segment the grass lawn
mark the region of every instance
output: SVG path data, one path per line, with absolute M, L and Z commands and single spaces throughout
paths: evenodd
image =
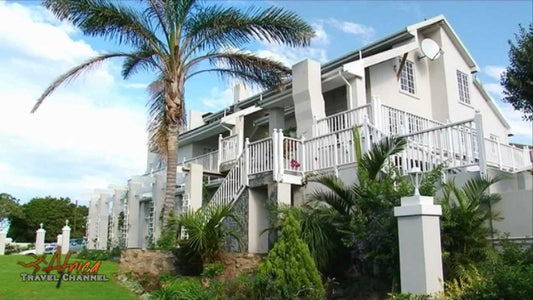
M 53 281 L 23 281 L 19 273 L 24 273 L 33 274 L 33 268 L 26 268 L 16 263 L 20 261 L 26 263 L 36 261 L 33 257 L 29 256 L 13 255 L 0 256 L 0 299 L 21 299 L 25 300 L 42 299 L 114 299 L 137 299 L 134 294 L 124 287 L 115 282 L 113 277 L 118 268 L 118 263 L 107 261 L 102 261 L 98 274 L 106 274 L 110 281 L 104 282 L 94 282 L 96 281 L 85 282 L 61 281 L 60 288 L 56 288 L 57 282 Z M 39 265 L 41 269 L 49 265 L 42 263 Z M 69 263 L 79 260 L 75 258 L 70 258 Z M 58 270 L 52 270 L 50 274 L 56 275 Z M 52 256 L 47 255 L 47 263 Z M 36 274 L 45 274 L 42 270 Z M 62 256 L 61 262 L 62 264 L 65 256 Z

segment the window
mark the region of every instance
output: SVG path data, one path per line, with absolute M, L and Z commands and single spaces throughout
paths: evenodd
M 411 94 L 415 94 L 415 85 L 414 70 L 414 66 L 413 62 L 406 60 L 404 66 L 402 70 L 400 81 L 401 90 L 405 91 Z
M 459 95 L 459 100 L 464 103 L 468 104 L 472 103 L 470 101 L 470 97 L 468 81 L 468 75 L 458 70 L 457 71 L 457 76 Z

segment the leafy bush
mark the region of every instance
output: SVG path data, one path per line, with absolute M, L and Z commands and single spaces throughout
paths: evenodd
M 188 243 L 182 241 L 179 243 L 179 247 L 175 248 L 172 252 L 176 258 L 174 264 L 178 273 L 185 276 L 198 276 L 202 273 L 203 269 L 203 262 L 201 257 L 199 253 L 189 247 Z
M 443 298 L 448 300 L 490 299 L 528 299 L 533 293 L 533 248 L 530 247 L 523 249 L 518 245 L 511 242 L 503 242 L 502 249 L 498 251 L 488 251 L 488 256 L 486 261 L 479 263 L 477 267 L 472 265 L 464 267 L 460 267 L 460 277 L 446 282 L 445 285 L 445 293 Z
M 82 259 L 94 261 L 103 260 L 108 260 L 110 256 L 108 251 L 106 250 L 89 250 L 85 248 L 84 248 L 78 253 L 77 257 Z
M 201 300 L 224 299 L 223 294 L 221 294 L 221 289 L 217 288 L 210 288 L 204 289 L 200 281 L 196 279 L 184 279 L 180 278 L 176 280 L 171 282 L 166 286 L 159 290 L 155 291 L 151 293 L 151 299 L 162 300 Z
M 225 270 L 225 266 L 219 263 L 214 263 L 212 264 L 206 264 L 203 268 L 203 272 L 200 274 L 204 277 L 211 279 L 223 274 Z
M 427 300 L 434 299 L 429 295 L 420 294 L 404 293 L 399 293 L 397 294 L 389 294 L 388 296 L 388 300 Z
M 288 299 L 283 297 L 281 288 L 278 283 L 278 282 L 268 275 L 262 274 L 257 270 L 254 271 L 246 274 L 240 274 L 237 278 L 226 282 L 226 292 L 227 298 L 234 300 L 246 300 L 250 299 L 263 300 L 269 300 Z
M 324 298 L 324 291 L 319 274 L 313 259 L 306 244 L 300 238 L 300 226 L 297 220 L 293 217 L 291 211 L 284 219 L 284 221 L 280 238 L 269 252 L 267 257 L 260 267 L 260 271 L 261 277 L 257 280 L 265 280 L 261 284 L 270 285 L 270 277 L 279 287 L 279 291 L 283 299 L 290 299 L 302 297 L 306 299 L 320 299 Z
M 24 247 L 19 245 L 7 244 L 5 246 L 5 255 L 16 254 L 26 250 L 32 249 L 35 248 L 30 245 Z
M 167 225 L 163 230 L 160 237 L 156 243 L 156 248 L 164 250 L 172 250 L 176 248 L 177 240 L 177 235 L 179 227 L 178 221 L 176 217 L 174 216 L 173 212 L 171 212 L 167 221 Z

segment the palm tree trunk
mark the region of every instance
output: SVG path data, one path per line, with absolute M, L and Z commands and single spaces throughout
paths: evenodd
M 164 204 L 162 226 L 166 228 L 170 214 L 174 210 L 176 186 L 177 164 L 178 136 L 179 127 L 183 116 L 183 81 L 177 80 L 167 80 L 165 83 L 165 91 L 166 117 L 168 125 L 167 140 L 167 166 L 166 183 L 165 200 Z

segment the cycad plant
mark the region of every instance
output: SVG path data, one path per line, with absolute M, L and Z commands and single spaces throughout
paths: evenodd
M 241 244 L 240 234 L 235 230 L 225 225 L 225 220 L 233 220 L 238 226 L 242 226 L 240 218 L 233 212 L 233 204 L 223 204 L 219 205 L 210 205 L 205 208 L 183 214 L 178 217 L 179 233 L 183 228 L 186 233 L 186 237 L 181 237 L 183 243 L 187 244 L 187 248 L 197 253 L 201 256 L 203 263 L 210 263 L 216 260 L 222 252 L 227 238 L 232 237 Z
M 57 78 L 38 99 L 32 111 L 36 111 L 43 101 L 61 85 L 67 83 L 87 71 L 112 58 L 123 58 L 122 75 L 126 80 L 139 71 L 151 71 L 155 79 L 150 86 L 151 94 L 149 105 L 150 118 L 148 128 L 151 148 L 166 159 L 167 172 L 166 179 L 167 185 L 163 217 L 163 227 L 166 223 L 174 202 L 176 181 L 178 130 L 185 118 L 185 84 L 194 77 L 206 73 L 215 73 L 223 77 L 233 78 L 264 88 L 281 88 L 290 74 L 290 69 L 275 60 L 259 57 L 251 53 L 233 49 L 241 49 L 247 44 L 256 40 L 296 47 L 308 46 L 314 34 L 312 28 L 296 14 L 278 7 L 240 9 L 218 5 L 205 6 L 194 0 L 144 0 L 136 2 L 104 0 L 44 0 L 42 4 L 61 20 L 69 21 L 79 28 L 84 34 L 113 40 L 128 50 L 101 54 L 73 68 Z
M 444 252 L 445 274 L 449 278 L 454 278 L 460 276 L 461 270 L 470 265 L 482 261 L 486 258 L 486 251 L 490 245 L 490 239 L 493 235 L 491 227 L 493 221 L 499 219 L 498 213 L 493 211 L 492 206 L 502 198 L 499 194 L 489 194 L 489 187 L 504 178 L 498 177 L 491 178 L 478 176 L 470 179 L 461 187 L 457 186 L 453 180 L 444 186 L 442 196 L 439 200 L 443 212 L 441 229 L 442 233 L 441 239 Z

